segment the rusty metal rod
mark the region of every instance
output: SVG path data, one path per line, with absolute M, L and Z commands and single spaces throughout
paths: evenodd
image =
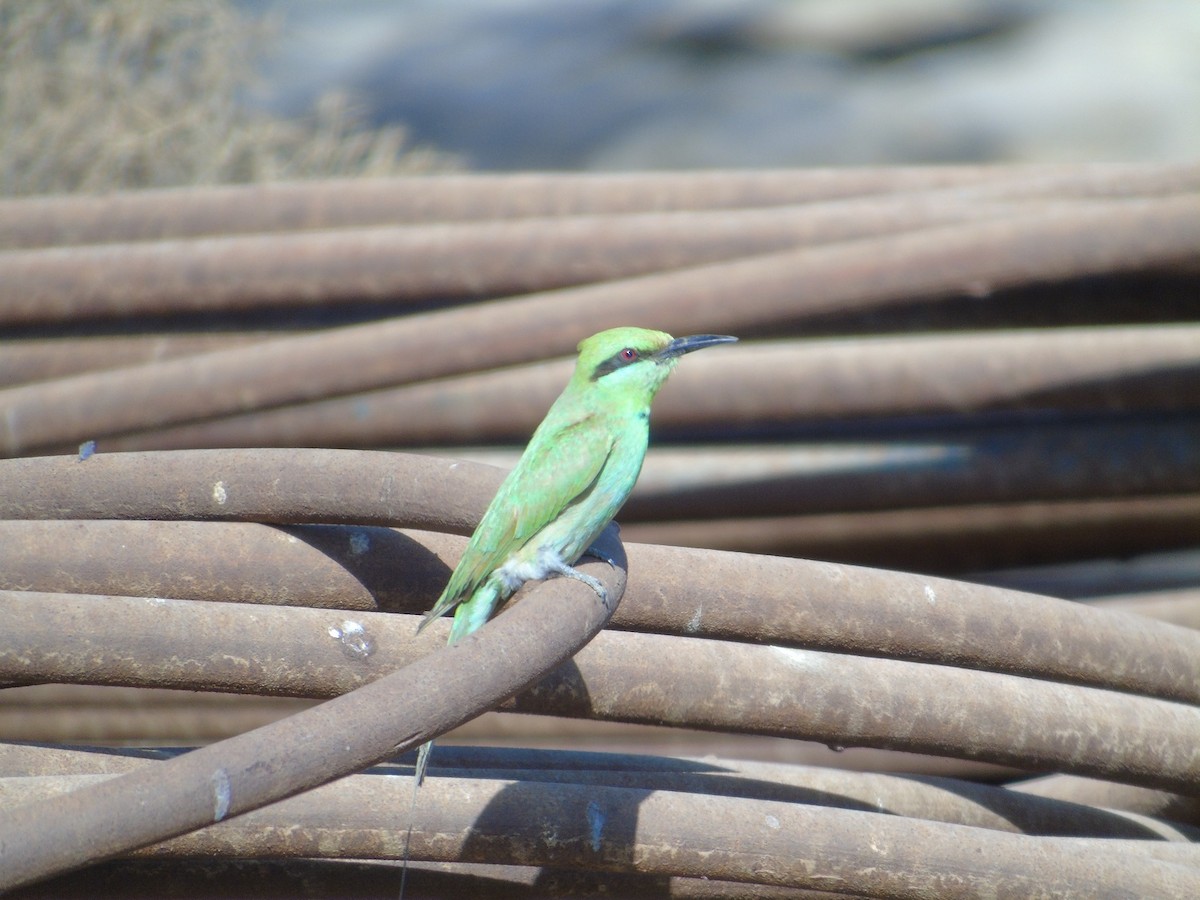
M 411 851 L 413 858 L 483 862 L 499 859 L 572 868 L 643 872 L 806 887 L 829 886 L 879 897 L 975 896 L 984 891 L 1020 894 L 1041 891 L 1064 897 L 1107 897 L 1133 884 L 1150 896 L 1185 896 L 1200 889 L 1200 857 L 1190 844 L 1159 842 L 1030 837 L 862 811 L 815 807 L 796 803 L 713 796 L 697 798 L 675 793 L 598 786 L 430 779 L 414 827 Z M 158 855 L 344 856 L 349 859 L 402 856 L 405 831 L 394 815 L 412 790 L 412 779 L 365 776 L 315 790 L 310 796 L 205 829 L 142 852 Z M 28 802 L 55 802 L 44 790 L 27 793 Z M 948 893 L 944 877 L 953 870 L 956 880 Z M 99 775 L 90 788 L 116 780 Z M 337 822 L 336 828 L 322 828 L 321 821 Z
M 411 533 L 375 526 L 273 526 L 250 522 L 133 521 L 103 520 L 0 520 L 0 588 L 91 594 L 117 594 L 320 607 L 331 609 L 418 612 L 431 606 L 444 586 L 465 540 L 429 532 Z
M 1074 643 L 1109 621 L 1114 629 L 1082 656 L 1106 657 L 1099 649 L 1146 633 L 1149 645 L 1135 648 L 1122 668 L 1142 680 L 1167 697 L 1187 689 L 1196 660 L 1193 633 L 1127 616 L 1104 616 L 1074 605 L 1049 603 L 1031 595 L 902 573 L 884 573 L 831 564 L 639 546 L 635 571 L 653 572 L 662 584 L 679 585 L 671 594 L 658 594 L 652 620 L 640 612 L 629 621 L 633 627 L 721 637 L 780 640 L 809 645 L 848 648 L 919 658 L 939 658 L 928 635 L 958 635 L 957 654 L 967 653 L 972 634 L 985 634 L 997 608 L 1019 608 L 1018 620 L 1043 622 L 1025 637 L 1070 633 Z M 34 458 L 0 462 L 0 518 L 219 518 L 276 522 L 412 523 L 468 535 L 497 487 L 502 472 L 487 466 L 400 454 L 353 451 L 231 451 L 97 455 L 81 463 L 72 458 Z M 387 601 L 423 609 L 461 544 L 443 536 L 404 531 L 399 538 L 375 543 L 356 526 L 343 532 L 315 529 L 290 532 L 322 554 L 332 554 L 333 564 L 381 581 L 388 570 L 425 573 L 412 581 L 412 594 L 386 593 Z M 265 559 L 279 553 L 278 569 L 300 564 L 306 545 L 256 541 L 255 551 Z M 883 615 L 877 598 L 884 594 L 909 606 L 875 632 L 867 624 Z M 807 585 L 807 592 L 830 583 L 837 586 L 812 596 L 812 617 L 795 617 L 796 585 Z M 827 644 L 837 630 L 826 626 L 844 619 L 862 634 L 860 644 Z M 1110 676 L 1107 661 L 1089 675 L 1083 670 L 1063 669 L 1063 678 L 1103 683 Z M 706 584 L 723 586 L 721 602 L 690 601 Z M 998 624 L 1000 641 L 982 641 L 984 647 L 1007 648 L 1012 642 L 1008 624 Z M 255 529 L 264 537 L 274 533 L 262 526 L 234 533 L 234 539 L 249 541 Z M 1006 648 L 981 667 L 1020 671 L 1002 662 Z M 821 631 L 788 631 L 796 621 L 820 624 Z M 425 490 L 449 498 L 440 505 L 423 503 Z M 1164 642 L 1180 642 L 1178 655 L 1164 656 Z M 886 634 L 907 633 L 908 642 L 888 642 Z M 755 589 L 734 594 L 729 586 L 750 583 Z M 1062 656 L 1057 642 L 1041 660 Z M 218 569 L 213 575 L 219 582 L 233 569 Z M 1194 502 L 1181 504 L 1182 514 L 1194 513 Z M 906 619 L 923 623 L 897 631 Z M 213 554 L 221 554 L 220 544 L 206 544 Z M 927 588 L 944 601 L 930 603 Z
M 659 770 L 638 770 L 639 758 L 615 754 L 543 752 L 543 769 L 505 769 L 503 759 L 514 754 L 488 748 L 462 747 L 458 749 L 460 767 L 432 767 L 431 774 L 460 778 L 581 784 L 798 803 L 877 812 L 1007 832 L 1052 836 L 1078 836 L 1195 842 L 1198 832 L 1141 816 L 1125 816 L 1091 806 L 1045 798 L 1031 793 L 954 779 L 853 772 L 810 766 L 769 764 L 720 759 L 659 759 Z M 81 776 L 117 775 L 175 755 L 143 751 L 97 751 L 0 743 L 0 794 L 9 806 L 28 789 L 20 783 L 35 776 L 41 781 L 27 790 L 54 793 L 72 789 Z M 289 805 L 299 811 L 295 820 L 339 822 L 339 817 L 320 808 L 338 789 L 326 787 L 290 800 Z M 371 784 L 385 788 L 394 782 L 381 776 L 391 773 L 402 774 L 401 767 L 388 765 L 338 783 L 362 783 L 355 793 L 371 793 Z M 279 818 L 284 812 L 276 806 L 263 818 Z M 577 766 L 557 768 L 557 764 L 577 758 Z M 602 760 L 600 768 L 588 767 Z
M 621 513 L 624 522 L 845 512 L 1039 500 L 1084 500 L 1200 491 L 1200 473 L 1185 460 L 1200 458 L 1200 417 L 1162 415 L 1156 418 L 1108 417 L 1084 422 L 925 428 L 869 444 L 846 444 L 826 441 L 791 444 L 658 448 L 648 457 L 638 490 Z
M 706 520 L 847 513 L 902 508 L 1060 500 L 1091 500 L 1200 491 L 1200 473 L 1190 461 L 1200 454 L 1200 418 L 1163 416 L 1157 422 L 1133 417 L 1069 424 L 1053 423 L 1019 429 L 1010 426 L 928 428 L 897 438 L 866 443 L 744 444 L 678 448 L 658 445 L 649 452 L 639 483 L 620 515 L 624 524 L 686 520 L 697 544 L 713 540 L 703 525 Z M 515 463 L 519 451 L 495 452 L 446 448 L 439 454 L 462 455 L 508 469 Z M 687 544 L 693 540 L 669 539 L 657 542 Z M 323 441 L 298 441 L 297 446 L 313 446 Z M 775 538 L 786 539 L 790 529 L 780 529 Z M 714 411 L 712 421 L 724 418 Z
M 1093 616 L 1083 607 L 1020 593 L 919 576 L 787 559 L 752 560 L 736 555 L 645 545 L 634 549 L 635 587 L 617 622 L 629 628 L 745 640 L 765 640 L 918 659 L 971 659 L 980 667 L 1023 672 L 1027 666 L 1071 680 L 1109 684 L 1107 666 L 1081 671 L 1061 655 L 1060 642 L 1067 634 L 1081 657 L 1102 657 L 1102 647 L 1146 639 L 1146 646 L 1130 649 L 1125 688 L 1170 697 L 1188 696 L 1196 650 L 1194 636 L 1169 627 L 1157 627 L 1134 616 Z M 4 584 L 8 588 L 124 592 L 138 595 L 299 604 L 332 608 L 421 611 L 435 598 L 463 541 L 443 535 L 361 528 L 292 527 L 282 532 L 268 526 L 201 523 L 99 523 L 4 523 Z M 970 644 L 991 625 L 1005 635 L 1011 624 L 993 619 L 997 608 L 1019 609 L 1012 617 L 1032 624 L 1030 634 L 1056 635 L 1046 653 L 1027 647 L 1020 663 L 1009 645 L 985 639 L 975 651 Z M 73 560 L 105 555 L 104 545 L 127 548 L 108 563 L 99 562 L 76 574 Z M 646 588 L 644 608 L 636 571 L 655 571 L 660 586 Z M 811 603 L 811 615 L 795 616 L 796 584 L 804 585 L 805 608 Z M 880 595 L 906 604 L 892 616 L 877 603 Z M 707 602 L 705 585 L 721 585 L 721 601 Z M 755 572 L 754 590 L 731 587 L 745 582 Z M 821 621 L 838 622 L 838 628 L 812 628 Z M 1163 658 L 1164 641 L 1179 649 Z M 62 552 L 66 572 L 51 558 Z M 1094 650 L 1083 650 L 1080 641 L 1097 642 Z M 927 588 L 943 600 L 930 603 Z M 837 590 L 819 588 L 833 579 Z M 950 650 L 944 641 L 959 640 Z
M 1140 816 L 1161 817 L 1171 821 L 1200 826 L 1200 798 L 1193 791 L 1186 794 L 1166 791 L 1155 791 L 1150 788 L 1118 784 L 1114 781 L 1104 781 L 1073 775 L 1054 774 L 1018 781 L 1008 785 L 1008 790 L 1028 796 L 1117 810 L 1128 811 Z
M 1081 604 L 943 579 L 815 562 L 630 544 L 634 578 L 614 623 L 619 628 L 729 640 L 775 643 L 980 668 L 1118 689 L 1200 704 L 1200 634 L 1125 614 L 1096 612 Z M 253 523 L 98 521 L 0 521 L 0 588 L 297 605 L 324 608 L 328 627 L 336 627 L 349 610 L 418 613 L 432 606 L 463 546 L 463 539 L 435 533 L 360 527 L 295 526 L 282 529 Z M 196 608 L 197 624 L 178 626 L 183 636 L 195 626 L 207 635 L 217 625 L 204 623 L 204 610 Z M 258 637 L 241 619 L 232 619 L 220 630 Z M 282 634 L 304 634 L 303 626 L 278 624 Z M 218 604 L 210 610 L 213 618 L 237 614 Z M 256 642 L 245 652 L 257 658 Z
M 648 452 L 639 482 L 620 516 L 625 523 L 688 517 L 696 519 L 777 512 L 808 513 L 897 508 L 919 509 L 923 505 L 1065 497 L 1094 499 L 1153 490 L 1172 492 L 1189 484 L 1194 476 L 1168 457 L 1182 455 L 1200 438 L 1185 417 L 1165 417 L 1154 424 L 1134 417 L 1101 420 L 1105 424 L 1045 424 L 1016 431 L 995 426 L 921 428 L 890 440 L 683 446 L 659 443 Z M 507 470 L 517 462 L 519 449 L 459 447 L 429 450 L 434 456 L 450 456 Z M 1089 440 L 1106 449 L 1102 464 L 1083 450 Z M 1049 463 L 1064 471 L 1045 472 Z
M 240 900 L 247 897 L 354 897 L 363 900 L 397 900 L 400 871 L 399 862 L 316 859 L 151 858 L 138 857 L 111 860 L 16 891 L 15 900 L 93 900 L 98 896 L 118 896 L 123 900 L 161 900 L 165 885 L 170 885 L 170 895 L 179 900 Z M 566 896 L 649 896 L 663 900 L 833 900 L 827 892 L 691 878 L 575 871 L 502 865 L 429 863 L 410 862 L 405 897 L 409 900 L 442 900 L 446 897 L 469 897 L 475 900 L 554 900 Z
M 81 375 L 0 390 L 3 426 L 0 452 L 11 456 L 48 446 L 522 362 L 568 352 L 583 333 L 636 321 L 670 330 L 740 331 L 840 310 L 884 306 L 910 299 L 1093 274 L 1139 270 L 1195 258 L 1200 241 L 1200 198 L 1186 197 L 1151 201 L 1099 201 L 1070 212 L 1033 215 L 805 249 L 523 297 L 477 309 L 453 309 L 150 364 Z
M 0 518 L 212 519 L 287 524 L 301 523 L 396 524 L 470 534 L 502 480 L 503 470 L 463 461 L 408 454 L 341 450 L 251 450 L 203 450 L 157 453 L 97 454 L 81 461 L 76 457 L 36 457 L 0 461 Z
M 720 520 L 629 523 L 624 533 L 631 542 L 705 548 L 735 552 L 800 556 L 873 566 L 912 569 L 950 574 L 1002 567 L 1127 555 L 1196 545 L 1195 524 L 1200 518 L 1200 494 L 1085 500 L 1023 502 Z
M 1009 785 L 1009 790 L 1024 795 L 1125 811 L 1152 817 L 1160 817 L 1200 827 L 1200 797 L 1193 792 L 1189 795 L 1173 793 L 1072 775 L 1056 774 L 1024 780 Z
M 857 772 L 891 772 L 911 776 L 931 776 L 994 783 L 1023 774 L 1009 767 L 866 748 L 833 751 L 825 745 L 780 739 L 696 731 L 574 719 L 553 719 L 489 712 L 465 724 L 437 743 L 436 768 L 448 774 L 483 767 L 499 770 L 592 769 L 604 771 L 693 771 L 703 761 L 686 756 L 690 752 L 741 760 L 765 757 L 781 763 L 800 764 Z M 44 685 L 13 689 L 0 694 L 0 702 L 8 694 L 40 695 L 50 703 L 75 702 L 83 705 L 98 694 L 101 704 L 112 693 L 150 695 L 159 709 L 187 709 L 189 697 L 244 701 L 270 706 L 279 698 L 189 692 L 186 696 L 167 689 L 120 688 L 90 685 Z M 414 751 L 395 756 L 392 761 L 371 770 L 407 774 L 417 755 Z M 169 756 L 178 754 L 195 742 L 186 738 L 154 748 L 141 748 Z M 506 742 L 502 747 L 487 746 L 486 741 L 506 740 L 518 735 L 524 743 L 537 742 L 539 747 L 528 747 Z M 563 745 L 595 747 L 599 750 L 561 750 Z M 73 745 L 90 738 L 75 736 L 60 743 Z M 0 741 L 0 765 L 8 757 Z M 472 735 L 470 744 L 459 743 L 458 737 Z M 289 703 L 312 705 L 315 701 L 288 700 Z
M 872 748 L 831 749 L 827 744 L 748 734 L 718 734 L 706 731 L 592 720 L 526 716 L 492 710 L 440 737 L 437 750 L 438 768 L 455 765 L 459 749 L 500 742 L 505 746 L 506 761 L 495 765 L 535 767 L 543 763 L 521 759 L 554 747 L 587 747 L 621 753 L 685 755 L 703 753 L 732 758 L 760 759 L 856 771 L 890 772 L 993 782 L 1023 774 L 1017 769 L 987 763 Z M 183 747 L 207 743 L 235 735 L 315 705 L 319 700 L 82 684 L 43 684 L 0 690 L 0 733 L 16 741 L 53 742 L 63 745 L 89 743 L 168 747 Z M 411 766 L 416 752 L 395 758 Z M 517 745 L 539 749 L 518 750 Z M 632 762 L 646 757 L 625 757 Z
M 812 769 L 790 773 L 789 783 L 750 785 L 746 791 L 737 787 L 745 779 L 723 776 L 712 778 L 660 774 L 652 776 L 577 772 L 558 779 L 553 772 L 533 772 L 523 781 L 498 773 L 461 775 L 458 781 L 490 782 L 505 781 L 520 789 L 533 784 L 616 788 L 644 793 L 669 792 L 679 795 L 680 806 L 695 804 L 700 797 L 735 798 L 867 812 L 1019 834 L 1023 822 L 1041 837 L 1102 837 L 1108 840 L 1141 841 L 1148 857 L 1200 867 L 1200 859 L 1190 828 L 1181 832 L 1169 825 L 966 782 L 928 781 Z M 297 855 L 309 851 L 317 841 L 327 844 L 320 855 L 353 856 L 357 849 L 329 842 L 335 831 L 363 830 L 375 844 L 370 857 L 396 855 L 395 838 L 406 830 L 394 815 L 412 781 L 408 778 L 375 774 L 352 776 L 239 818 L 140 852 L 145 855 Z M 0 778 L 0 796 L 7 807 L 38 801 L 116 777 L 115 773 Z M 270 832 L 286 832 L 279 838 L 269 838 Z M 1160 846 L 1163 841 L 1181 846 Z
M 1194 790 L 1197 775 L 1194 745 L 1200 734 L 1200 708 L 1113 692 L 959 668 L 807 650 L 628 633 L 604 641 L 578 660 L 579 674 L 558 671 L 503 707 L 518 712 L 541 712 L 552 702 L 556 714 L 661 724 L 689 723 L 694 727 L 805 738 L 841 746 L 869 746 L 967 758 L 1026 768 L 1065 771 L 1181 791 Z M 667 661 L 656 666 L 656 681 L 647 685 L 644 660 Z M 595 680 L 581 677 L 597 665 Z
M 516 175 L 461 174 L 387 178 L 363 178 L 118 192 L 103 196 L 45 196 L 0 200 L 0 247 L 23 247 L 189 237 L 227 233 L 349 227 L 402 223 L 446 222 L 577 214 L 605 214 L 769 206 L 1003 181 L 1021 188 L 1033 183 L 1043 192 L 1111 196 L 1136 191 L 1175 192 L 1195 184 L 1194 166 L 1095 165 L 1091 166 L 963 166 L 631 173 L 531 173 Z
M 716 770 L 703 773 L 641 773 L 625 757 L 615 762 L 612 770 L 541 770 L 490 768 L 434 769 L 446 777 L 602 785 L 640 790 L 657 790 L 699 795 L 734 796 L 876 812 L 924 820 L 1033 835 L 1167 841 L 1196 844 L 1200 830 L 1177 821 L 1157 819 L 1147 814 L 1125 813 L 954 778 L 860 772 L 820 767 L 742 762 L 705 758 Z M 1130 791 L 1151 792 L 1131 786 Z
M 376 301 L 402 309 L 419 301 L 475 298 L 547 290 L 822 244 L 945 225 L 1030 214 L 1030 204 L 953 190 L 817 204 L 714 212 L 647 213 L 617 216 L 573 216 L 488 222 L 379 227 L 212 237 L 198 239 L 0 251 L 0 324 L 23 325 L 119 317 L 231 312 Z M 1035 208 L 1044 213 L 1074 209 L 1074 204 L 1041 202 Z
M 1096 608 L 1129 612 L 1192 629 L 1200 629 L 1200 586 L 1170 590 L 1149 591 L 1133 594 L 1112 595 L 1101 598 L 1089 599 L 1088 604 Z
M 1034 212 L 1069 212 L 1093 202 L 1040 196 L 1034 183 L 1002 181 L 980 185 L 789 206 L 734 210 L 636 213 L 616 216 L 575 215 L 478 222 L 380 226 L 146 242 L 0 251 L 0 321 L 11 324 L 136 315 L 156 315 L 375 300 L 403 305 L 422 298 L 476 297 L 556 288 L 816 244 L 823 244 L 960 222 L 966 223 Z M 1200 167 L 1196 167 L 1193 190 L 1200 188 Z
M 279 336 L 280 332 L 269 333 L 259 330 L 246 329 L 237 331 L 186 333 L 159 332 L 130 334 L 62 336 L 5 341 L 0 354 L 0 385 L 6 386 L 72 375 L 82 372 L 150 362 L 187 355 Z
M 291 717 L 148 768 L 46 802 L 9 809 L 0 824 L 0 887 L 11 888 L 93 861 L 123 853 L 287 797 L 362 768 L 444 732 L 517 690 L 575 653 L 605 624 L 624 591 L 624 553 L 618 542 L 610 539 L 605 549 L 614 563 L 582 564 L 605 583 L 609 600 L 603 603 L 588 586 L 576 582 L 541 586 L 528 591 L 519 613 L 498 620 L 445 651 L 433 653 L 401 671 Z M 342 647 L 358 657 L 369 657 L 377 648 L 343 633 Z
M 795 648 L 632 633 L 604 633 L 570 662 L 503 707 L 512 711 L 733 731 L 968 758 L 1027 768 L 1059 770 L 1184 791 L 1200 776 L 1200 763 L 1191 749 L 1200 739 L 1200 707 L 1111 691 L 961 668 Z M 351 691 L 411 661 L 448 634 L 449 621 L 435 623 L 421 641 L 412 641 L 418 617 L 252 605 L 154 599 L 1 592 L 8 627 L 0 653 L 0 678 L 12 684 L 44 681 L 122 684 L 317 697 Z M 645 659 L 657 659 L 655 682 L 646 682 Z M 1013 725 L 1012 709 L 1021 709 L 1020 728 Z
M 655 405 L 654 423 L 657 430 L 702 427 L 719 418 L 723 428 L 784 428 L 850 418 L 950 414 L 1005 410 L 1104 411 L 1165 411 L 1196 408 L 1200 401 L 1200 326 L 1178 325 L 1075 328 L 744 343 L 679 370 Z M 249 446 L 413 446 L 509 440 L 530 434 L 569 377 L 574 360 L 564 359 L 265 410 L 106 441 L 114 450 Z
M 970 580 L 1025 591 L 1080 600 L 1090 600 L 1123 593 L 1146 593 L 1200 585 L 1200 546 L 1177 550 L 1165 549 L 1117 558 L 1100 558 L 1047 566 L 1021 565 L 1006 569 L 986 570 L 974 573 Z
M 342 309 L 318 307 L 194 317 L 175 317 L 57 326 L 34 326 L 4 343 L 5 352 L 0 360 L 0 386 L 164 359 L 230 346 L 230 340 L 258 341 L 380 317 L 386 311 L 377 304 L 361 304 Z M 867 333 L 932 332 L 943 330 L 1095 326 L 1099 324 L 1176 322 L 1189 316 L 1192 283 L 1182 265 L 1170 271 L 1109 277 L 1099 283 L 1092 279 L 1005 291 L 991 303 L 950 310 L 943 302 L 918 302 L 883 313 L 857 312 L 811 319 L 802 325 L 805 338 Z
M 1039 500 L 1100 500 L 1124 496 L 1150 496 L 1200 490 L 1200 478 L 1186 471 L 1181 458 L 1200 454 L 1200 419 L 1163 417 L 1155 421 L 1113 419 L 1088 424 L 924 430 L 907 438 L 864 445 L 817 443 L 742 448 L 662 448 L 648 457 L 639 488 L 621 515 L 628 522 L 694 518 L 829 513 Z
M 918 574 L 894 572 L 813 561 L 630 544 L 633 576 L 628 605 L 614 618 L 615 627 L 710 638 L 787 644 L 867 655 L 942 662 L 1013 673 L 1038 671 L 1050 679 L 1109 686 L 1192 702 L 1200 697 L 1200 634 L 1127 614 L 1094 615 L 1102 611 L 1051 598 Z
M 0 706 L 0 732 L 9 740 L 70 742 L 74 741 L 109 742 L 125 745 L 167 744 L 205 744 L 251 730 L 313 706 L 315 701 L 292 698 L 210 693 L 181 695 L 169 690 L 72 685 L 35 685 L 24 687 L 7 687 L 0 695 L 6 699 Z M 112 702 L 112 694 L 121 694 L 122 703 Z M 168 701 L 163 694 L 173 695 Z

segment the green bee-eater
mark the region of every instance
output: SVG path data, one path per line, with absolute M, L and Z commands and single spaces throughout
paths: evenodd
M 449 640 L 451 644 L 482 626 L 499 603 L 509 597 L 527 581 L 558 575 L 583 581 L 605 598 L 603 586 L 595 579 L 571 567 L 603 531 L 626 500 L 640 473 L 648 442 L 648 422 L 652 400 L 684 353 L 738 339 L 726 335 L 702 335 L 674 338 L 663 332 L 626 327 L 604 331 L 581 341 L 575 373 L 534 434 L 514 469 L 506 477 L 477 527 L 447 585 L 420 628 L 457 605 Z M 416 770 L 417 785 L 423 780 L 432 741 L 420 748 Z

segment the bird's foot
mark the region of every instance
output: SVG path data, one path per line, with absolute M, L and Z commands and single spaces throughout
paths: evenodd
M 595 578 L 579 571 L 569 566 L 564 565 L 556 570 L 559 575 L 579 581 L 589 586 L 597 595 L 603 604 L 608 604 L 608 596 L 607 591 L 603 584 Z

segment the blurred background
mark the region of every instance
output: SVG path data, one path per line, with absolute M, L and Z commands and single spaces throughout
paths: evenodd
M 849 4 L 832 0 L 583 0 L 469 0 L 451 5 L 428 0 L 313 0 L 154 4 L 128 0 L 0 5 L 0 97 L 7 125 L 0 139 L 0 192 L 11 194 L 60 189 L 199 183 L 459 167 L 482 170 L 820 166 L 901 163 L 1174 161 L 1196 158 L 1200 144 L 1200 7 L 1188 0 L 888 0 Z
M 404 124 L 415 141 L 458 154 L 471 169 L 613 169 L 977 162 L 1039 162 L 1188 159 L 1200 148 L 1200 8 L 1187 0 L 878 0 L 866 4 L 826 0 L 617 0 L 473 0 L 449 5 L 431 0 L 274 3 L 258 0 L 240 5 L 247 13 L 274 14 L 278 27 L 277 47 L 264 64 L 259 102 L 282 115 L 299 115 L 332 87 L 359 96 L 373 124 Z
M 879 0 L 849 4 L 833 0 L 591 0 L 562 4 L 548 0 L 470 0 L 450 5 L 430 0 L 357 0 L 343 4 L 257 0 L 241 6 L 247 12 L 275 14 L 278 46 L 264 63 L 261 102 L 279 114 L 299 115 L 330 88 L 358 95 L 374 124 L 404 124 L 415 141 L 453 152 L 474 169 L 613 169 L 973 162 L 1076 162 L 1192 159 L 1200 147 L 1200 8 L 1187 0 Z

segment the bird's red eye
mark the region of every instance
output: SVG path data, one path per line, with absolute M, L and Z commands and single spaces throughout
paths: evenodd
M 638 358 L 638 352 L 632 348 L 625 348 L 620 353 L 621 359 L 627 362 L 630 362 Z

